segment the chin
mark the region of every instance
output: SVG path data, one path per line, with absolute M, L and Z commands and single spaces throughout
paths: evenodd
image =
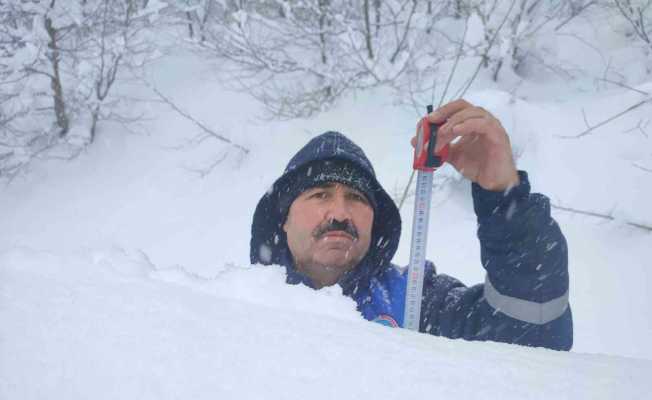
M 345 255 L 337 255 L 339 256 L 322 257 L 316 260 L 319 264 L 331 268 L 341 270 L 348 270 L 353 268 L 358 262 L 357 258 L 346 257 Z

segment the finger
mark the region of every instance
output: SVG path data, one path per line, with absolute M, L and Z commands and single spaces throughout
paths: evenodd
M 453 129 L 452 139 L 445 138 L 444 141 L 448 140 L 449 143 L 454 137 L 476 134 L 483 137 L 489 141 L 489 143 L 500 144 L 506 137 L 506 135 L 501 135 L 502 128 L 498 127 L 492 119 L 488 121 L 484 118 L 472 118 L 456 125 Z
M 412 146 L 412 147 L 416 147 L 416 143 L 417 139 L 415 135 L 414 137 L 412 137 L 410 142 Z
M 486 117 L 484 118 L 472 118 L 456 125 L 453 129 L 454 136 L 463 136 L 473 132 L 483 136 L 492 142 L 497 143 L 508 140 L 507 135 L 499 121 L 494 118 Z
M 457 137 L 472 133 L 482 133 L 487 130 L 490 123 L 485 116 L 477 116 L 475 117 L 470 117 L 451 128 L 443 130 L 437 134 L 437 140 L 435 148 L 435 152 L 438 152 Z
M 454 114 L 465 108 L 473 107 L 473 105 L 462 99 L 459 99 L 448 103 L 429 114 L 428 117 L 429 121 L 436 124 L 441 124 L 443 123 Z
M 477 135 L 467 135 L 462 137 L 456 142 L 450 144 L 447 162 L 451 164 L 457 169 L 459 170 L 459 164 L 463 156 L 465 146 L 474 141 L 477 140 Z
M 450 135 L 453 127 L 458 124 L 461 123 L 470 118 L 493 118 L 486 110 L 478 107 L 471 107 L 462 110 L 454 114 L 442 125 L 438 128 L 438 133 L 444 135 Z

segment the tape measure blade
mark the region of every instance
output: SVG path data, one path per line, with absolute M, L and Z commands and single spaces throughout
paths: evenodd
M 432 192 L 433 172 L 418 171 L 417 179 L 410 254 L 410 260 L 408 269 L 404 318 L 404 327 L 418 332 L 419 328 L 423 283 L 425 272 L 425 265 L 430 206 Z

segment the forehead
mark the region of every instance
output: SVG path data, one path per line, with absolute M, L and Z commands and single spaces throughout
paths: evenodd
M 305 190 L 302 194 L 311 192 L 317 190 L 340 190 L 362 194 L 364 194 L 360 191 L 353 187 L 343 183 L 335 182 L 325 182 Z

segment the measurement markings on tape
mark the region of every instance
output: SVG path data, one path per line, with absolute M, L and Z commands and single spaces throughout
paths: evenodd
M 416 140 L 413 165 L 413 169 L 417 171 L 417 178 L 409 265 L 407 275 L 407 280 L 403 326 L 408 329 L 418 331 L 419 329 L 424 278 L 430 208 L 432 192 L 433 172 L 447 160 L 449 148 L 447 144 L 438 154 L 434 153 L 437 137 L 437 126 L 429 122 L 427 115 L 421 119 L 417 125 Z M 428 114 L 432 112 L 432 106 L 428 106 Z

